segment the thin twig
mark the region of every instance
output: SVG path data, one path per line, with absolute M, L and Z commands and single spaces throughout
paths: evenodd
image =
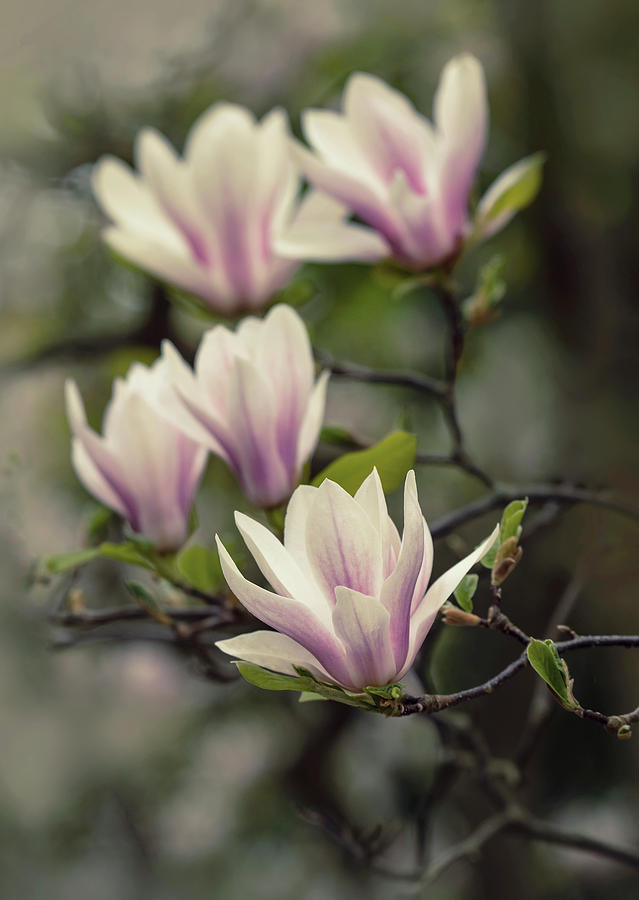
M 472 502 L 437 520 L 430 525 L 432 537 L 439 538 L 446 536 L 459 527 L 515 499 L 528 497 L 530 505 L 540 505 L 549 502 L 565 505 L 584 503 L 602 507 L 639 522 L 639 510 L 624 505 L 609 494 L 567 484 L 534 484 L 503 487 Z
M 354 363 L 337 361 L 326 351 L 315 349 L 315 357 L 318 363 L 331 371 L 333 375 L 363 382 L 411 388 L 421 393 L 441 399 L 447 389 L 446 384 L 440 380 L 424 374 L 399 370 L 389 370 L 377 369 Z

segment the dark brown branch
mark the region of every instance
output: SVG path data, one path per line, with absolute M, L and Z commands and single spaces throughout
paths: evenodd
M 153 619 L 152 615 L 141 607 L 132 605 L 121 607 L 97 610 L 88 610 L 80 612 L 59 612 L 51 616 L 49 620 L 56 625 L 69 628 L 91 629 L 111 624 L 130 621 L 149 621 Z M 234 610 L 229 610 L 213 616 L 210 608 L 174 609 L 168 608 L 161 611 L 167 615 L 175 622 L 188 623 L 201 623 L 210 620 L 217 625 L 230 624 L 237 621 L 237 616 Z
M 318 363 L 325 368 L 330 370 L 334 375 L 368 383 L 383 384 L 410 388 L 422 393 L 441 399 L 447 391 L 446 384 L 440 380 L 424 374 L 397 370 L 389 370 L 377 369 L 354 363 L 337 361 L 328 353 L 322 350 L 314 349 L 315 357 Z
M 551 502 L 569 506 L 581 503 L 599 506 L 639 522 L 639 510 L 626 506 L 608 494 L 568 484 L 534 484 L 526 485 L 503 487 L 472 502 L 448 515 L 437 520 L 429 526 L 433 538 L 440 538 L 449 534 L 457 528 L 515 499 L 528 497 L 530 505 L 541 505 Z

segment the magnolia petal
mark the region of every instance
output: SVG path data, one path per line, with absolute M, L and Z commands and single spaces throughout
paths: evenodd
M 317 658 L 321 665 L 342 684 L 344 677 L 348 677 L 342 645 L 310 609 L 297 600 L 274 593 L 251 583 L 242 575 L 218 536 L 216 536 L 221 565 L 227 583 L 242 604 L 254 615 L 268 625 L 298 642 Z
M 307 519 L 306 528 L 306 541 L 308 558 L 315 580 L 322 590 L 330 605 L 335 604 L 335 587 L 344 586 L 375 597 L 381 585 L 382 562 L 380 557 L 378 536 L 367 514 L 357 501 L 338 485 L 327 479 L 319 486 Z
M 324 682 L 333 680 L 313 655 L 306 650 L 303 646 L 286 635 L 271 631 L 257 631 L 216 642 L 215 646 L 223 652 L 229 655 L 279 673 L 296 676 L 295 665 L 307 669 L 316 679 Z
M 334 167 L 358 179 L 369 182 L 374 189 L 379 190 L 380 186 L 379 179 L 366 156 L 361 145 L 356 139 L 350 122 L 342 115 L 329 110 L 309 109 L 302 113 L 302 130 L 306 139 L 324 161 Z
M 306 573 L 310 581 L 315 584 L 313 572 L 308 559 L 306 538 L 308 517 L 319 488 L 310 485 L 299 485 L 291 497 L 286 510 L 284 530 L 284 546 L 301 570 Z
M 149 189 L 124 162 L 110 156 L 104 156 L 93 167 L 91 181 L 94 194 L 103 211 L 113 222 L 124 230 L 139 234 L 151 241 L 174 248 L 179 253 L 182 247 L 182 239 L 175 227 L 168 219 Z
M 408 650 L 409 641 L 411 605 L 419 575 L 424 563 L 424 521 L 417 494 L 415 474 L 412 469 L 406 476 L 404 491 L 404 530 L 399 554 L 395 568 L 383 584 L 380 599 L 390 616 L 390 638 L 397 669 L 401 668 L 405 661 Z
M 350 77 L 344 92 L 344 109 L 357 141 L 370 165 L 385 185 L 390 184 L 396 171 L 404 172 L 413 190 L 424 194 L 427 190 L 425 165 L 433 140 L 432 131 L 429 124 L 418 114 L 408 99 L 376 77 L 365 73 L 356 73 Z
M 250 500 L 260 506 L 269 507 L 278 505 L 288 497 L 294 488 L 293 473 L 287 471 L 278 453 L 274 404 L 276 400 L 262 373 L 250 362 L 243 358 L 237 358 L 232 373 L 230 387 L 228 424 L 233 437 L 238 460 L 239 473 L 245 493 Z
M 369 685 L 381 686 L 393 681 L 397 670 L 393 654 L 390 637 L 390 614 L 378 599 L 347 587 L 339 586 L 335 589 L 336 602 L 332 618 L 336 635 L 340 638 L 347 649 L 347 656 L 352 688 L 360 690 Z
M 311 457 L 317 444 L 323 423 L 326 401 L 326 393 L 331 371 L 326 370 L 321 372 L 307 402 L 307 407 L 299 431 L 296 459 L 296 467 L 299 472 L 304 464 Z
M 407 662 L 410 666 L 433 622 L 437 612 L 457 587 L 463 578 L 468 572 L 487 552 L 493 544 L 499 532 L 498 524 L 489 536 L 469 554 L 453 566 L 437 579 L 431 586 L 420 603 L 416 606 L 411 617 L 410 628 L 410 643 Z
M 382 575 L 385 579 L 394 569 L 400 549 L 401 542 L 397 529 L 388 513 L 384 492 L 377 469 L 375 466 L 369 476 L 364 480 L 354 496 L 356 500 L 366 511 L 379 535 L 379 550 L 382 561 Z
M 98 500 L 124 518 L 127 518 L 127 509 L 122 499 L 100 470 L 91 457 L 82 441 L 74 437 L 72 441 L 72 464 L 77 476 L 87 490 Z
M 327 617 L 328 607 L 323 597 L 298 566 L 296 562 L 275 535 L 264 526 L 248 516 L 236 511 L 235 522 L 248 548 L 265 577 L 279 594 L 298 600 L 310 608 L 320 617 Z
M 343 223 L 334 223 L 330 224 L 309 222 L 302 224 L 298 223 L 285 230 L 275 241 L 275 250 L 286 257 L 320 262 L 341 261 L 374 262 L 387 258 L 391 255 L 391 250 L 387 242 L 373 230 L 360 225 Z

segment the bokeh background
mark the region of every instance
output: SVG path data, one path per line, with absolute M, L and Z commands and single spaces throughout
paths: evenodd
M 303 106 L 335 103 L 348 73 L 361 68 L 384 77 L 428 113 L 441 65 L 463 49 L 477 53 L 487 70 L 492 123 L 480 181 L 485 187 L 506 165 L 537 149 L 549 153 L 542 193 L 531 209 L 463 264 L 459 282 L 470 295 L 479 265 L 502 253 L 508 287 L 501 318 L 471 333 L 460 375 L 460 411 L 470 450 L 498 478 L 522 483 L 559 477 L 613 487 L 629 503 L 639 504 L 637 445 L 639 226 L 638 5 L 632 0 L 462 0 L 184 1 L 4 0 L 0 63 L 4 87 L 0 101 L 0 474 L 2 615 L 0 621 L 0 892 L 3 897 L 111 900 L 235 898 L 327 900 L 421 896 L 413 887 L 377 879 L 309 819 L 316 808 L 366 831 L 382 824 L 391 843 L 388 857 L 400 866 L 414 863 L 414 814 L 432 782 L 440 738 L 427 720 L 388 721 L 329 704 L 296 705 L 294 696 L 261 692 L 241 683 L 215 685 L 148 628 L 140 640 L 81 640 L 50 627 L 46 616 L 69 588 L 68 578 L 43 584 L 41 556 L 83 546 L 94 505 L 72 475 L 62 397 L 64 377 L 76 376 L 97 424 L 110 391 L 110 380 L 134 359 L 151 360 L 167 333 L 192 348 L 206 323 L 189 318 L 146 276 L 114 262 L 99 241 L 101 220 L 89 193 L 90 165 L 104 152 L 130 159 L 135 132 L 144 124 L 158 127 L 180 146 L 194 117 L 218 98 L 242 102 L 259 113 L 283 104 L 296 127 Z M 525 560 L 507 584 L 507 610 L 522 627 L 541 636 L 576 567 L 584 587 L 568 622 L 579 632 L 638 632 L 637 525 L 600 510 L 577 506 L 525 542 Z M 444 325 L 436 301 L 423 291 L 395 299 L 389 277 L 355 266 L 304 269 L 299 289 L 312 297 L 302 310 L 318 346 L 353 362 L 438 372 Z M 636 740 L 623 743 L 557 709 L 532 758 L 525 790 L 536 813 L 636 848 L 639 842 L 639 759 Z M 627 898 L 637 893 L 637 875 L 611 863 L 502 836 L 474 863 L 460 863 L 427 892 L 431 898 Z M 410 392 L 332 380 L 327 421 L 373 440 L 401 422 L 417 430 L 422 451 L 446 452 L 446 432 L 436 410 Z M 437 629 L 428 641 L 421 672 L 440 692 L 469 686 L 497 671 L 515 651 L 500 635 Z M 639 666 L 634 651 L 591 651 L 570 660 L 581 702 L 612 714 L 636 707 Z M 491 699 L 467 708 L 497 754 L 513 754 L 535 683 L 528 672 Z M 232 509 L 244 504 L 223 467 L 213 463 L 199 499 L 200 541 L 211 544 L 213 529 L 232 529 Z M 418 473 L 425 514 L 433 519 L 480 494 L 482 486 L 455 470 L 428 468 Z M 487 810 L 484 799 L 463 782 L 438 812 L 430 843 L 435 851 L 463 837 Z M 120 568 L 101 561 L 82 574 L 80 585 L 95 608 L 126 602 Z M 438 568 L 492 524 L 490 518 L 439 544 Z

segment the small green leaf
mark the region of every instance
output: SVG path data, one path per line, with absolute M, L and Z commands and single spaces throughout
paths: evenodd
M 502 173 L 488 190 L 478 206 L 474 237 L 481 237 L 484 232 L 491 233 L 528 205 L 535 199 L 541 186 L 543 166 L 546 160 L 546 153 L 536 153 L 517 162 Z
M 176 564 L 179 571 L 192 586 L 204 592 L 213 593 L 225 584 L 218 553 L 202 546 L 194 545 L 186 549 L 178 556 Z
M 492 546 L 480 560 L 481 565 L 490 570 L 493 568 L 500 544 L 500 539 L 498 535 Z
M 288 676 L 273 672 L 251 663 L 239 661 L 235 663 L 242 677 L 250 684 L 268 690 L 276 691 L 289 690 L 313 693 L 314 681 L 308 677 L 300 677 Z
M 366 693 L 381 697 L 386 700 L 396 700 L 400 698 L 404 692 L 402 684 L 394 683 L 383 687 L 371 686 L 367 686 L 365 689 Z
M 388 493 L 401 485 L 407 473 L 414 465 L 416 453 L 416 435 L 397 430 L 375 445 L 366 449 L 345 454 L 331 463 L 313 479 L 312 485 L 318 486 L 327 478 L 338 483 L 350 493 L 354 494 L 375 466 L 380 477 L 384 491 Z
M 154 564 L 148 559 L 131 543 L 115 544 L 106 542 L 94 547 L 68 553 L 50 556 L 46 561 L 47 568 L 52 572 L 59 573 L 82 566 L 99 557 L 108 558 L 128 563 L 152 570 L 154 570 Z
M 574 710 L 581 707 L 575 699 L 572 690 L 572 682 L 568 676 L 566 665 L 561 659 L 553 642 L 549 639 L 543 641 L 532 638 L 527 648 L 528 659 L 532 667 L 537 673 L 548 685 L 565 708 Z
M 302 703 L 318 701 L 326 701 L 328 698 L 322 696 L 314 692 L 304 691 L 300 693 L 298 702 Z
M 474 574 L 469 574 L 464 577 L 454 592 L 454 596 L 462 610 L 469 613 L 473 612 L 473 597 L 476 591 L 478 580 L 478 575 Z
M 500 531 L 500 544 L 512 537 L 519 538 L 522 530 L 521 523 L 524 514 L 528 505 L 528 498 L 512 501 L 505 509 L 502 516 Z
M 111 520 L 115 517 L 115 513 L 106 506 L 99 505 L 92 514 L 88 526 L 88 538 L 92 543 L 107 535 L 106 531 Z

